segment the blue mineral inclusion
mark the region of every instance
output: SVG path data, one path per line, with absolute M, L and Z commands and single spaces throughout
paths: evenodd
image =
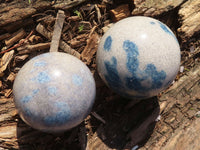
M 158 22 L 161 28 L 167 33 L 173 36 L 173 33 L 165 26 L 167 25 L 162 24 L 164 23 Z
M 33 117 L 33 113 L 29 110 L 31 109 L 26 108 L 25 107 L 24 112 L 27 117 Z
M 36 89 L 32 91 L 32 94 L 24 96 L 21 100 L 22 103 L 28 103 L 39 91 L 39 89 Z
M 34 67 L 41 67 L 46 66 L 47 63 L 44 61 L 39 61 L 34 63 Z
M 48 94 L 52 96 L 55 96 L 57 92 L 57 88 L 55 87 L 48 87 L 47 91 L 48 89 Z
M 112 39 L 111 36 L 108 36 L 105 41 L 104 46 L 104 50 L 106 51 L 110 51 L 112 43 Z
M 81 86 L 83 82 L 82 76 L 81 78 L 80 76 L 75 74 L 75 75 L 72 76 L 72 80 L 73 84 L 75 84 L 77 86 Z
M 158 23 L 161 29 L 166 33 L 170 35 L 175 39 L 177 43 L 179 43 L 175 35 L 168 29 L 166 25 L 159 21 L 158 22 Z M 150 22 L 150 24 L 155 25 L 155 22 Z
M 27 103 L 32 99 L 32 95 L 27 95 L 29 96 L 25 96 L 20 100 L 22 101 L 20 102 Z
M 63 125 L 70 120 L 70 110 L 68 104 L 64 102 L 56 102 L 54 105 L 57 107 L 59 111 L 54 114 L 55 115 L 50 116 L 46 116 L 44 119 L 44 124 L 47 126 L 54 126 Z
M 111 62 L 107 61 L 105 61 L 105 66 L 108 73 L 109 74 L 105 75 L 105 77 L 108 82 L 109 86 L 111 86 L 115 89 L 117 89 L 121 87 L 122 85 L 122 83 L 118 73 L 117 66 L 117 59 L 114 57 L 112 57 Z
M 145 74 L 149 76 L 151 76 L 152 82 L 153 83 L 151 88 L 153 89 L 157 89 L 161 87 L 162 87 L 162 81 L 164 81 L 166 77 L 166 73 L 162 70 L 163 71 L 158 72 L 155 66 L 156 65 L 150 64 L 148 64 L 145 70 Z
M 107 73 L 105 76 L 109 86 L 110 86 L 117 91 L 119 91 L 125 88 L 125 89 L 129 89 L 134 90 L 142 94 L 143 92 L 147 92 L 147 94 L 150 90 L 157 89 L 161 87 L 162 87 L 162 83 L 165 79 L 166 78 L 166 74 L 163 70 L 161 71 L 157 71 L 156 65 L 152 64 L 147 64 L 145 70 L 140 70 L 139 67 L 139 61 L 138 59 L 139 53 L 137 45 L 133 42 L 129 40 L 125 40 L 123 43 L 123 49 L 126 53 L 126 66 L 128 70 L 131 74 L 131 76 L 126 76 L 125 79 L 125 85 L 123 85 L 118 73 L 117 66 L 117 59 L 113 56 L 110 61 L 106 61 L 104 62 Z M 151 82 L 151 86 L 147 87 L 148 86 L 143 86 L 142 83 L 144 81 L 149 81 Z M 127 95 L 125 92 L 123 95 Z
M 127 61 L 126 65 L 128 70 L 133 74 L 135 74 L 135 73 L 137 70 L 139 65 L 139 61 L 137 57 L 138 57 L 139 54 L 137 45 L 132 42 L 128 40 L 127 40 L 125 41 L 124 41 L 123 45 L 123 49 L 124 49 L 127 55 Z
M 39 72 L 36 79 L 39 83 L 46 83 L 50 81 L 50 78 L 47 72 L 45 71 L 41 71 L 43 72 Z
M 152 21 L 149 23 L 153 25 L 156 23 Z
M 176 41 L 178 43 L 179 43 L 175 35 L 168 29 L 166 25 L 165 25 L 161 22 L 157 22 L 159 23 L 161 28 L 168 34 L 172 36 Z
M 32 95 L 34 96 L 35 95 L 39 92 L 39 89 L 36 89 L 32 91 Z

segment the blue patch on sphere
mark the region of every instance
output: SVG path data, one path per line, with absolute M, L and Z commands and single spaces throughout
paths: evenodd
M 33 115 L 31 111 L 29 110 L 31 109 L 25 108 L 24 110 L 25 116 L 33 118 Z
M 173 37 L 176 41 L 178 43 L 179 45 L 179 43 L 175 35 L 168 29 L 166 25 L 159 21 L 158 22 L 162 30 Z M 155 25 L 155 22 L 150 22 L 150 24 Z
M 39 89 L 36 89 L 32 91 L 32 95 L 34 96 L 35 95 L 39 92 Z
M 128 40 L 124 41 L 123 45 L 123 49 L 126 51 L 127 55 L 127 62 L 126 64 L 127 68 L 129 71 L 130 72 L 133 74 L 135 73 L 138 68 L 139 64 L 139 62 L 138 58 L 137 58 L 139 54 L 137 45 L 132 42 Z
M 48 87 L 48 94 L 52 96 L 55 96 L 57 92 L 57 88 L 55 87 Z
M 46 83 L 50 81 L 50 78 L 47 72 L 45 71 L 41 71 L 43 72 L 39 72 L 37 76 L 37 78 L 36 78 L 39 83 Z
M 126 87 L 123 85 L 118 73 L 117 66 L 117 59 L 114 57 L 112 57 L 111 62 L 107 61 L 104 62 L 107 72 L 105 76 L 106 79 L 109 85 L 110 86 L 117 91 L 128 88 L 132 90 L 134 90 L 140 93 L 142 93 L 146 92 L 144 96 L 145 97 L 148 93 L 150 90 L 157 89 L 161 87 L 162 87 L 162 81 L 164 81 L 166 77 L 166 73 L 163 70 L 159 72 L 155 66 L 154 64 L 147 64 L 145 70 L 140 70 L 139 67 L 139 61 L 138 59 L 139 53 L 137 45 L 135 43 L 128 40 L 123 41 L 123 48 L 127 55 L 127 60 L 126 64 L 128 71 L 132 74 L 131 77 L 127 76 L 125 77 L 126 83 Z M 143 86 L 142 83 L 144 81 L 151 81 L 151 86 L 147 87 L 148 86 Z M 121 95 L 128 95 L 125 93 Z
M 46 66 L 47 63 L 43 61 L 39 61 L 34 63 L 34 67 L 41 67 Z
M 24 96 L 21 100 L 22 103 L 27 103 L 31 100 L 33 96 L 31 95 L 27 95 L 29 96 Z
M 175 39 L 178 44 L 179 44 L 179 43 L 175 35 L 168 29 L 166 25 L 165 26 L 162 22 L 158 22 L 160 26 L 166 33 L 170 35 Z
M 167 25 L 162 24 L 164 23 L 158 22 L 161 28 L 167 33 L 173 36 L 173 33 L 165 26 Z
M 73 75 L 72 78 L 73 85 L 74 84 L 78 86 L 81 86 L 83 82 L 82 76 L 81 78 L 79 75 Z
M 28 103 L 39 91 L 39 89 L 34 89 L 36 90 L 33 90 L 31 95 L 24 96 L 21 100 L 21 102 L 26 103 Z
M 114 57 L 112 57 L 111 62 L 107 61 L 104 62 L 106 69 L 108 74 L 106 75 L 105 76 L 105 77 L 108 82 L 109 86 L 114 87 L 112 88 L 117 89 L 122 86 L 122 83 L 119 76 L 117 68 L 117 59 Z
M 106 51 L 110 51 L 112 44 L 112 40 L 111 36 L 108 36 L 105 41 L 104 46 L 104 50 Z
M 153 25 L 156 23 L 152 21 L 149 23 Z
M 150 88 L 155 89 L 157 89 L 161 87 L 162 85 L 162 81 L 165 80 L 166 76 L 166 74 L 163 70 L 159 72 L 157 70 L 155 66 L 156 65 L 150 64 L 148 64 L 145 70 L 145 73 L 146 75 L 151 77 L 152 79 L 152 87 Z
M 58 109 L 59 111 L 53 115 L 51 116 L 47 116 L 44 118 L 44 122 L 46 126 L 54 126 L 63 125 L 67 123 L 70 119 L 70 110 L 68 104 L 63 102 L 57 102 L 54 104 Z

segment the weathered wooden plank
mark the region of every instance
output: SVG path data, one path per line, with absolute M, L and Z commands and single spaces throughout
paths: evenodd
M 182 39 L 186 39 L 184 41 L 188 39 L 194 35 L 195 34 L 199 33 L 200 29 L 200 1 L 196 0 L 190 0 L 183 4 L 179 10 L 178 15 L 179 13 L 181 26 L 178 30 L 179 33 Z
M 186 1 L 188 0 L 166 0 L 168 1 L 164 0 L 133 0 L 135 7 L 132 12 L 132 15 L 137 15 L 152 16 L 156 16 L 161 14 L 165 12 L 167 12 L 179 6 Z

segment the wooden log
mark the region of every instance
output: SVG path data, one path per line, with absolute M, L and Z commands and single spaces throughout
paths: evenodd
M 199 125 L 200 119 L 197 114 L 199 111 L 200 105 L 199 100 L 200 96 L 199 92 L 200 88 L 199 82 L 200 78 L 200 64 L 197 64 L 195 68 L 194 68 L 186 75 L 179 79 L 179 81 L 172 86 L 159 100 L 161 106 L 164 102 L 166 107 L 165 107 L 161 114 L 161 120 L 157 123 L 152 136 L 141 150 L 147 149 L 158 150 L 165 150 L 184 149 L 188 150 L 192 149 L 196 150 L 199 149 L 199 138 L 198 134 L 200 131 Z
M 0 27 L 2 28 L 9 24 L 9 25 L 13 25 L 13 28 L 15 23 L 18 24 L 19 24 L 19 22 L 27 19 L 27 18 L 36 13 L 37 10 L 40 10 L 45 8 L 50 7 L 51 3 L 50 1 L 38 1 L 34 3 L 31 5 L 26 1 L 10 1 L 12 2 L 1 3 L 0 6 L 0 15 L 1 13 L 0 20 Z M 26 23 L 25 21 L 23 22 Z M 21 25 L 23 25 L 22 23 Z
M 135 7 L 132 12 L 132 15 L 137 15 L 152 16 L 156 16 L 161 14 L 165 12 L 167 12 L 179 6 L 186 1 L 184 0 L 174 0 L 170 1 L 162 0 L 133 0 Z
M 151 134 L 150 130 L 157 117 L 159 113 L 159 107 L 154 107 L 149 116 L 127 133 L 127 138 L 131 137 L 131 140 L 125 144 L 123 148 L 123 140 L 120 141 L 122 148 L 118 147 L 111 144 L 116 139 L 106 135 L 107 132 L 116 132 L 112 134 L 117 136 L 117 132 L 120 130 L 119 127 L 124 128 L 126 127 L 119 124 L 123 124 L 120 115 L 118 119 L 118 124 L 114 125 L 107 120 L 106 121 L 107 125 L 104 126 L 98 129 L 92 137 L 88 139 L 87 149 L 106 149 L 111 150 L 120 149 L 129 150 L 135 147 L 140 147 L 139 150 L 145 150 L 149 149 L 154 150 L 164 150 L 185 149 L 189 150 L 193 149 L 198 150 L 199 148 L 199 139 L 198 134 L 200 131 L 199 125 L 200 119 L 197 115 L 200 109 L 200 104 L 199 100 L 200 96 L 199 92 L 200 88 L 199 82 L 200 78 L 200 64 L 198 63 L 188 74 L 182 77 L 172 86 L 166 91 L 162 95 L 158 100 L 160 109 L 160 115 L 152 134 Z M 136 121 L 137 115 L 138 117 L 141 112 L 145 113 L 145 111 L 138 108 L 144 105 L 144 100 L 134 105 L 134 112 L 132 112 L 131 119 Z M 104 128 L 110 125 L 112 130 L 109 131 Z M 150 137 L 147 142 L 144 143 L 144 141 L 148 136 L 150 131 Z M 119 130 L 114 130 L 117 126 Z M 105 139 L 102 138 L 102 135 L 105 136 Z M 128 114 L 124 116 L 124 118 L 128 116 Z M 149 99 L 148 102 L 153 100 Z M 149 102 L 148 106 L 151 104 Z M 160 107 L 166 106 L 163 108 Z
M 14 32 L 19 29 L 29 25 L 33 25 L 34 23 L 32 18 L 25 18 L 25 19 L 17 21 L 13 23 L 6 25 L 2 27 L 1 28 L 5 31 L 6 31 L 10 33 Z
M 63 2 L 58 2 L 54 5 L 52 6 L 56 9 L 69 9 L 78 5 L 88 0 L 66 0 Z
M 195 34 L 198 34 L 200 30 L 200 12 L 199 14 L 200 8 L 200 1 L 195 0 L 192 0 L 188 1 L 184 4 L 181 7 L 178 13 L 180 17 L 181 27 L 178 29 L 179 35 L 184 41 L 182 42 L 185 42 Z

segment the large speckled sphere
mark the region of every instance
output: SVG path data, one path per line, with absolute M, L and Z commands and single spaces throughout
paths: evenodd
M 94 102 L 96 93 L 95 81 L 90 71 L 87 66 L 75 57 L 65 53 L 55 52 L 50 53 L 46 53 L 35 57 L 29 61 L 22 67 L 17 76 L 15 80 L 13 88 L 14 98 L 15 104 L 21 118 L 29 125 L 36 129 L 46 132 L 59 132 L 70 129 L 81 123 L 84 119 L 90 112 Z
M 135 17 L 130 17 L 122 20 L 116 23 L 105 33 L 100 42 L 97 53 L 97 68 L 99 73 L 101 77 L 109 87 L 119 94 L 128 98 L 133 98 L 142 99 L 151 97 L 156 95 L 164 89 L 168 87 L 170 83 L 174 80 L 179 69 L 180 61 L 180 47 L 177 39 L 173 33 L 166 25 L 159 21 L 149 17 L 137 16 Z

